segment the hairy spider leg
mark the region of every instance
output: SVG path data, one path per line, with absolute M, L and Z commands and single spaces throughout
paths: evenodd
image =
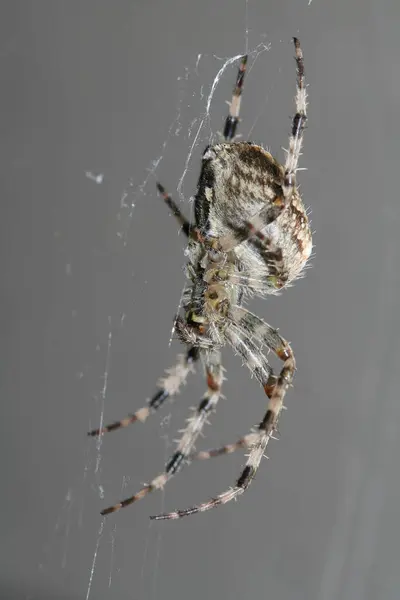
M 189 237 L 191 233 L 191 225 L 190 223 L 183 214 L 177 205 L 172 199 L 170 195 L 161 184 L 158 182 L 156 183 L 158 191 L 163 198 L 165 202 L 177 220 L 182 230 L 187 237 Z
M 285 271 L 285 265 L 283 257 L 282 248 L 261 231 L 268 224 L 274 221 L 276 216 L 282 212 L 283 206 L 278 207 L 278 212 L 275 211 L 275 205 L 269 205 L 264 208 L 250 221 L 245 221 L 242 227 L 231 224 L 231 229 L 234 230 L 234 234 L 229 233 L 218 239 L 218 244 L 222 251 L 229 252 L 245 241 L 258 249 L 261 257 L 266 261 L 270 275 L 266 275 L 266 280 L 270 282 L 274 288 L 279 289 L 283 288 L 286 284 L 288 279 L 288 275 Z M 232 283 L 241 284 L 247 284 L 255 287 L 260 281 L 255 280 L 252 273 L 243 271 L 238 273 L 232 273 L 229 278 Z
M 121 420 L 117 421 L 105 426 L 88 432 L 88 436 L 97 436 L 126 427 L 137 421 L 143 422 L 146 421 L 150 414 L 154 412 L 160 408 L 168 398 L 171 398 L 179 392 L 182 385 L 185 384 L 188 374 L 194 370 L 194 363 L 199 359 L 199 349 L 191 346 L 185 355 L 178 355 L 176 364 L 171 368 L 166 370 L 166 376 L 160 378 L 158 385 L 159 389 L 148 402 L 148 404 L 137 411 Z
M 235 442 L 221 446 L 217 448 L 214 448 L 197 452 L 193 452 L 189 457 L 189 461 L 206 460 L 217 457 L 225 455 L 234 453 L 236 450 L 241 449 L 251 448 L 258 440 L 258 432 L 252 432 L 240 438 Z
M 254 478 L 259 466 L 269 440 L 273 435 L 277 427 L 279 416 L 283 408 L 283 400 L 287 390 L 292 382 L 295 370 L 295 361 L 293 353 L 288 342 L 281 337 L 276 330 L 259 318 L 242 307 L 233 307 L 234 317 L 239 326 L 228 329 L 226 334 L 229 342 L 237 353 L 241 355 L 250 371 L 261 381 L 265 373 L 260 362 L 259 353 L 254 353 L 249 335 L 262 342 L 276 354 L 284 363 L 280 373 L 273 388 L 267 378 L 263 386 L 266 394 L 269 399 L 266 412 L 256 431 L 251 433 L 251 449 L 245 466 L 234 487 L 204 503 L 183 510 L 179 510 L 150 517 L 153 520 L 171 520 L 206 511 L 235 499 L 247 489 Z
M 298 38 L 294 37 L 293 40 L 295 48 L 295 55 L 297 75 L 297 87 L 295 99 L 295 107 L 296 111 L 292 121 L 292 127 L 285 165 L 285 176 L 283 190 L 286 205 L 291 196 L 296 185 L 296 174 L 303 141 L 303 134 L 307 118 L 306 110 L 307 108 L 307 95 L 305 83 L 305 78 L 303 54 Z
M 227 253 L 233 250 L 245 241 L 252 243 L 252 238 L 255 234 L 257 237 L 259 231 L 261 236 L 261 230 L 271 223 L 275 221 L 283 211 L 286 206 L 279 195 L 273 201 L 269 203 L 264 207 L 253 217 L 251 221 L 245 221 L 242 227 L 232 223 L 229 225 L 234 233 L 228 233 L 218 239 L 218 243 L 219 247 L 223 252 Z M 266 242 L 267 237 L 263 235 L 263 241 Z M 272 246 L 272 240 L 270 240 L 268 245 Z M 255 246 L 260 246 L 256 242 Z
M 240 449 L 251 449 L 257 442 L 260 434 L 256 431 L 247 434 L 235 441 L 235 442 L 218 447 L 200 451 L 198 452 L 193 452 L 189 457 L 189 462 L 198 461 L 202 461 L 221 456 L 231 454 Z M 280 439 L 272 435 L 270 435 L 271 439 Z
M 182 230 L 186 236 L 191 238 L 199 242 L 203 242 L 204 241 L 202 236 L 198 229 L 188 221 L 179 208 L 171 196 L 159 182 L 156 182 L 157 188 L 160 194 L 163 198 L 165 202 L 170 209 L 180 225 Z
M 207 378 L 207 390 L 194 414 L 188 420 L 187 427 L 182 431 L 182 436 L 178 442 L 176 450 L 168 461 L 164 472 L 155 477 L 149 484 L 145 486 L 136 494 L 121 501 L 116 504 L 101 511 L 101 515 L 107 515 L 117 511 L 141 499 L 155 490 L 162 489 L 165 485 L 183 466 L 192 452 L 195 443 L 210 415 L 215 409 L 218 402 L 221 397 L 221 388 L 223 380 L 223 368 L 221 364 L 220 351 L 207 352 L 205 358 L 205 366 Z
M 226 119 L 223 132 L 224 141 L 228 142 L 233 141 L 236 135 L 237 125 L 238 127 L 242 92 L 246 70 L 248 56 L 244 55 L 241 60 L 238 71 L 235 86 L 233 92 L 232 99 L 229 105 L 229 113 Z
M 210 458 L 215 458 L 218 456 L 224 456 L 245 448 L 251 448 L 257 441 L 259 435 L 257 431 L 253 431 L 245 435 L 231 444 L 226 444 L 217 448 L 210 448 L 207 450 L 200 450 L 199 452 L 193 451 L 189 457 L 188 461 L 192 462 L 196 460 L 207 460 Z M 265 384 L 261 383 L 268 398 L 271 398 L 271 396 L 277 381 L 277 376 L 273 374 L 272 368 L 268 364 L 268 368 L 272 370 Z M 251 348 L 247 345 L 247 350 L 248 352 Z M 243 350 L 240 354 L 243 355 Z
M 246 223 L 250 235 L 255 237 L 250 237 L 248 241 L 256 246 L 261 250 L 261 254 L 268 265 L 269 270 L 272 274 L 267 276 L 267 280 L 271 282 L 275 288 L 280 289 L 287 283 L 288 276 L 284 271 L 284 264 L 282 251 L 281 247 L 277 246 L 270 238 L 261 233 L 261 223 L 250 223 Z

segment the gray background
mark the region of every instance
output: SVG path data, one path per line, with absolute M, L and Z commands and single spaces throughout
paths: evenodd
M 254 302 L 251 307 L 290 339 L 297 354 L 298 372 L 281 425 L 281 442 L 273 443 L 256 481 L 238 503 L 177 522 L 149 524 L 148 515 L 201 502 L 234 482 L 244 460 L 241 454 L 187 467 L 164 491 L 107 519 L 101 532 L 100 508 L 135 490 L 162 469 L 177 429 L 182 428 L 188 406 L 197 403 L 205 387 L 198 373 L 176 402 L 146 424 L 105 437 L 100 451 L 84 432 L 98 423 L 103 403 L 106 422 L 141 407 L 164 369 L 172 364 L 179 344 L 167 345 L 183 281 L 183 239 L 155 192 L 155 176 L 175 195 L 197 129 L 210 87 L 225 59 L 242 53 L 245 46 L 245 1 L 211 1 L 2 0 L 0 21 L 1 225 L 1 472 L 0 597 L 7 599 L 81 599 L 90 599 L 265 598 L 277 600 L 398 600 L 400 592 L 399 559 L 400 540 L 399 495 L 400 408 L 397 378 L 400 363 L 398 158 L 400 78 L 399 44 L 400 9 L 397 0 L 312 0 L 248 0 L 249 48 L 271 43 L 270 51 L 260 54 L 246 81 L 241 133 L 267 145 L 280 157 L 287 143 L 295 79 L 291 36 L 299 35 L 304 49 L 310 104 L 302 165 L 309 169 L 299 174 L 306 203 L 311 204 L 316 254 L 306 278 L 280 297 Z M 233 441 L 261 418 L 266 403 L 263 392 L 228 351 L 225 396 L 201 447 Z M 237 68 L 225 69 L 183 180 L 182 194 L 188 199 L 195 190 L 201 152 L 211 133 L 221 129 Z M 86 170 L 105 174 L 102 186 L 85 177 Z M 134 210 L 120 206 L 125 190 Z

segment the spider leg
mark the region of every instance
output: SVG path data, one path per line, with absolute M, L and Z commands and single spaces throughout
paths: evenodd
M 231 222 L 228 224 L 231 231 L 218 238 L 219 248 L 226 253 L 231 251 L 244 242 L 249 240 L 252 235 L 252 230 L 258 226 L 261 230 L 269 224 L 275 221 L 286 207 L 281 196 L 277 196 L 274 201 L 270 202 L 248 221 L 244 221 L 242 226 Z
M 114 422 L 110 424 L 88 432 L 88 435 L 93 437 L 122 428 L 126 427 L 137 421 L 144 422 L 149 416 L 163 405 L 167 398 L 171 398 L 179 392 L 180 388 L 186 381 L 188 374 L 193 371 L 193 364 L 199 359 L 199 353 L 197 347 L 190 347 L 185 355 L 179 355 L 176 364 L 166 371 L 166 376 L 160 378 L 158 385 L 159 389 L 148 402 L 148 404 L 137 411 L 121 420 Z
M 243 436 L 233 443 L 210 449 L 197 452 L 195 451 L 190 454 L 188 461 L 191 462 L 197 460 L 207 460 L 216 457 L 233 453 L 239 449 L 251 448 L 258 439 L 258 433 L 255 431 L 252 432 Z M 260 378 L 261 370 L 259 370 L 259 376 L 258 378 L 263 385 L 266 395 L 270 398 L 277 381 L 277 376 L 273 374 L 272 368 L 268 365 L 268 369 L 266 369 L 266 361 L 264 367 L 265 371 L 270 373 L 267 379 L 265 379 L 265 373 Z M 248 343 L 246 346 L 247 353 L 251 350 Z M 244 351 L 239 349 L 238 351 L 243 357 Z M 254 351 L 255 347 L 254 345 L 252 349 Z
M 189 457 L 189 461 L 202 460 L 208 460 L 208 459 L 225 455 L 234 453 L 236 450 L 241 449 L 251 448 L 258 440 L 258 432 L 252 432 L 247 434 L 233 443 L 224 445 L 219 447 L 192 453 Z
M 261 381 L 260 365 L 264 362 L 258 346 L 258 352 L 254 352 L 255 345 L 245 333 L 252 334 L 255 339 L 263 341 L 284 363 L 280 373 L 273 387 L 267 381 L 263 386 L 266 394 L 269 399 L 264 417 L 253 434 L 251 449 L 245 467 L 233 487 L 206 502 L 184 510 L 179 510 L 150 518 L 156 520 L 164 520 L 175 519 L 206 511 L 235 499 L 247 489 L 254 478 L 259 466 L 269 440 L 276 429 L 280 413 L 283 407 L 283 400 L 287 390 L 292 382 L 295 370 L 295 359 L 289 344 L 269 325 L 242 307 L 234 307 L 234 315 L 238 328 L 231 327 L 226 333 L 228 340 L 234 348 L 245 360 L 246 364 L 252 373 Z
M 297 89 L 295 99 L 295 103 L 296 111 L 292 121 L 292 127 L 285 165 L 285 174 L 283 190 L 286 202 L 291 197 L 296 184 L 296 172 L 303 142 L 303 133 L 307 118 L 306 110 L 307 106 L 307 94 L 305 84 L 305 79 L 303 55 L 301 47 L 298 38 L 293 38 L 295 49 L 295 56 L 297 71 Z
M 287 257 L 284 257 L 282 245 L 275 242 L 271 236 L 262 232 L 266 225 L 266 214 L 269 209 L 265 208 L 250 221 L 246 221 L 243 227 L 235 229 L 243 237 L 245 237 L 247 243 L 255 247 L 258 251 L 259 255 L 265 262 L 268 268 L 268 273 L 257 282 L 255 282 L 256 286 L 261 284 L 263 280 L 270 286 L 279 290 L 285 286 L 289 279 L 289 271 L 290 263 Z M 300 229 L 292 233 L 293 238 L 295 238 L 300 258 L 304 264 L 309 258 L 312 246 L 309 230 Z M 241 279 L 249 281 L 254 278 L 254 274 L 239 273 L 231 276 L 232 281 Z M 219 242 L 227 240 L 229 245 L 228 235 L 233 240 L 232 234 L 229 234 L 223 238 L 219 238 Z M 298 210 L 296 219 L 299 219 L 301 225 L 301 214 Z
M 283 257 L 282 248 L 278 245 L 274 243 L 272 239 L 261 232 L 262 221 L 255 221 L 252 223 L 250 222 L 246 223 L 250 236 L 248 242 L 257 247 L 268 266 L 269 275 L 267 276 L 267 280 L 271 282 L 275 288 L 280 289 L 287 283 L 288 278 Z
M 232 99 L 229 105 L 229 113 L 226 119 L 223 132 L 223 137 L 226 142 L 230 142 L 234 140 L 239 120 L 240 107 L 247 62 L 248 56 L 244 55 L 241 60 L 238 71 L 235 86 L 233 92 Z
M 155 477 L 149 484 L 145 486 L 136 494 L 123 500 L 116 504 L 101 511 L 101 515 L 107 515 L 131 504 L 144 497 L 148 494 L 158 489 L 162 489 L 165 485 L 183 466 L 192 452 L 195 443 L 209 417 L 210 413 L 214 411 L 217 404 L 221 396 L 221 387 L 223 379 L 223 369 L 221 363 L 219 351 L 214 351 L 205 354 L 205 364 L 207 379 L 207 391 L 200 403 L 193 416 L 188 419 L 187 427 L 183 430 L 183 434 L 178 442 L 176 450 L 168 461 L 164 472 Z
M 254 431 L 240 438 L 234 443 L 224 445 L 219 447 L 201 451 L 193 451 L 188 458 L 188 464 L 196 460 L 205 460 L 216 457 L 233 453 L 238 449 L 251 448 L 258 438 L 258 433 Z M 270 398 L 270 396 L 278 378 L 274 374 L 270 374 L 268 381 L 268 386 L 265 386 L 265 390 L 269 385 L 270 391 L 265 391 Z
M 190 223 L 183 214 L 177 205 L 172 199 L 170 195 L 161 184 L 157 182 L 157 189 L 160 194 L 164 200 L 166 204 L 170 209 L 172 213 L 176 218 L 184 233 L 188 238 L 190 234 L 191 225 Z
M 158 191 L 163 198 L 165 202 L 177 220 L 182 230 L 186 236 L 196 240 L 197 241 L 202 241 L 201 236 L 197 228 L 190 223 L 183 214 L 171 196 L 159 182 L 156 183 Z
M 286 285 L 288 279 L 287 266 L 285 263 L 281 246 L 275 243 L 271 237 L 261 232 L 267 225 L 275 220 L 286 206 L 280 201 L 277 205 L 269 205 L 263 209 L 249 221 L 245 221 L 243 226 L 239 227 L 232 224 L 231 228 L 234 233 L 229 233 L 218 239 L 219 247 L 225 252 L 229 252 L 244 241 L 254 246 L 258 250 L 260 255 L 265 261 L 268 267 L 269 274 L 266 278 L 275 288 L 280 289 Z M 309 244 L 305 244 L 303 248 L 304 258 L 305 262 L 309 255 Z M 302 243 L 301 238 L 298 243 Z

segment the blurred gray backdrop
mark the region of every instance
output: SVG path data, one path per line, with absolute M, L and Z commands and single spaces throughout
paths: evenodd
M 397 1 L 307 0 L 142 1 L 138 0 L 3 0 L 0 7 L 1 239 L 1 487 L 0 598 L 8 600 L 238 598 L 282 600 L 399 600 L 400 498 L 399 473 L 400 262 L 398 176 L 400 72 L 400 6 Z M 291 36 L 302 39 L 309 90 L 309 120 L 299 178 L 306 204 L 311 205 L 316 253 L 306 277 L 280 296 L 250 306 L 292 341 L 299 370 L 280 425 L 281 441 L 273 442 L 254 484 L 239 502 L 179 522 L 149 523 L 148 515 L 201 502 L 232 485 L 243 463 L 242 453 L 185 468 L 161 493 L 102 521 L 98 510 L 137 489 L 161 470 L 190 407 L 198 402 L 205 386 L 198 372 L 176 401 L 149 422 L 106 436 L 99 450 L 85 432 L 99 423 L 102 408 L 107 422 L 142 407 L 164 369 L 173 364 L 180 344 L 168 342 L 183 283 L 184 239 L 154 190 L 156 177 L 178 198 L 189 215 L 203 148 L 223 125 L 237 66 L 225 68 L 212 99 L 209 118 L 203 118 L 211 85 L 228 58 L 244 52 L 246 40 L 255 62 L 246 79 L 240 133 L 270 147 L 281 158 L 287 143 L 295 89 L 295 68 Z M 266 403 L 261 388 L 228 350 L 225 396 L 199 448 L 233 441 L 261 418 Z

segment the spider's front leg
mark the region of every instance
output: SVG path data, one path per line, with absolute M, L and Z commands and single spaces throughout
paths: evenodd
M 276 429 L 285 394 L 292 382 L 295 370 L 295 359 L 289 344 L 279 335 L 277 331 L 259 318 L 241 307 L 234 307 L 231 312 L 232 324 L 226 333 L 228 341 L 243 359 L 246 365 L 262 384 L 265 392 L 269 399 L 266 412 L 256 431 L 249 434 L 239 441 L 241 446 L 251 444 L 248 459 L 245 466 L 234 487 L 204 503 L 189 508 L 155 516 L 150 518 L 158 520 L 176 519 L 193 514 L 206 511 L 235 499 L 247 489 L 254 478 L 259 466 L 269 440 Z M 271 380 L 271 372 L 267 377 L 266 359 L 257 345 L 253 342 L 251 338 L 271 349 L 284 363 L 279 376 Z M 235 444 L 233 449 L 239 446 Z
M 285 176 L 283 190 L 286 200 L 290 199 L 296 184 L 296 174 L 303 141 L 303 134 L 307 118 L 307 95 L 305 83 L 305 76 L 303 54 L 298 38 L 294 37 L 293 41 L 295 49 L 295 55 L 297 75 L 297 81 L 295 103 L 296 112 L 293 117 L 291 134 L 289 140 L 289 146 L 285 166 Z
M 139 500 L 155 490 L 162 489 L 165 485 L 182 467 L 189 457 L 193 450 L 195 443 L 210 415 L 214 411 L 221 396 L 221 387 L 223 379 L 223 368 L 221 364 L 219 351 L 205 351 L 205 364 L 207 379 L 207 391 L 196 410 L 193 416 L 189 418 L 187 426 L 183 431 L 181 438 L 178 442 L 176 450 L 166 464 L 165 471 L 153 479 L 149 484 L 145 486 L 137 493 L 101 511 L 102 515 L 110 514 Z
M 160 183 L 157 182 L 157 189 L 166 204 L 170 209 L 172 213 L 177 220 L 182 230 L 187 237 L 202 243 L 203 239 L 198 229 L 188 221 L 181 211 L 180 209 L 171 196 Z
M 188 349 L 185 355 L 179 355 L 177 362 L 174 366 L 166 370 L 166 375 L 159 380 L 158 385 L 158 390 L 148 402 L 148 404 L 135 412 L 120 420 L 104 426 L 102 425 L 98 428 L 88 432 L 88 436 L 97 436 L 126 427 L 137 421 L 142 422 L 146 421 L 150 414 L 159 409 L 165 402 L 168 398 L 172 398 L 179 392 L 182 385 L 186 383 L 187 375 L 194 370 L 193 364 L 199 359 L 199 349 L 193 346 Z

